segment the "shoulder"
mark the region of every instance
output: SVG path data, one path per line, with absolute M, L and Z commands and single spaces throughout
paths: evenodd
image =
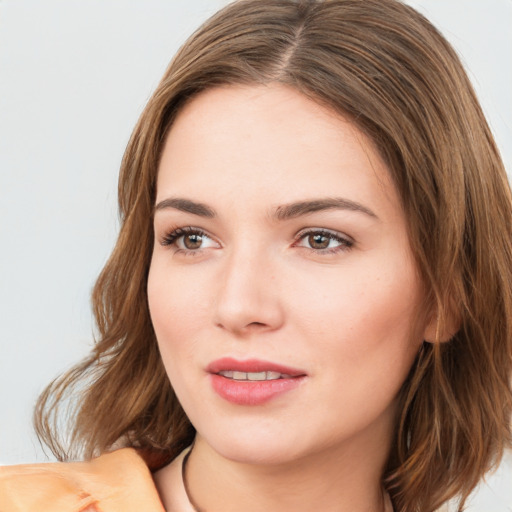
M 26 512 L 36 510 L 44 510 L 50 512 L 117 512 L 121 510 L 127 512 L 144 510 L 150 512 L 164 512 L 148 466 L 133 448 L 125 448 L 101 456 L 88 462 L 62 463 L 51 463 L 0 467 L 0 512 Z

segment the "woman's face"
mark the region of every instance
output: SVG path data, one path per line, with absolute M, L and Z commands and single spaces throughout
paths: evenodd
M 149 276 L 148 292 L 151 315 L 166 371 L 183 407 L 202 439 L 221 456 L 245 462 L 283 461 L 358 445 L 369 452 L 387 445 L 394 423 L 395 399 L 424 337 L 414 318 L 423 297 L 408 241 L 404 214 L 387 169 L 368 140 L 355 126 L 286 86 L 215 88 L 196 97 L 182 110 L 168 135 L 159 168 L 155 214 L 155 243 Z

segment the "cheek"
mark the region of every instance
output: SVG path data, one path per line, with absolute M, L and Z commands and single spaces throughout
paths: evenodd
M 180 267 L 172 264 L 172 255 L 160 250 L 153 257 L 149 270 L 147 291 L 148 295 L 148 301 L 152 319 L 155 325 L 166 325 L 173 329 L 183 327 L 188 323 L 188 319 L 198 315 L 208 302 L 205 296 L 208 287 L 204 286 L 206 276 L 199 271 L 197 267 L 184 265 Z
M 417 310 L 420 298 L 419 288 L 413 265 L 406 258 L 395 258 L 387 266 L 382 264 L 382 260 L 376 262 L 360 260 L 357 265 L 340 268 L 338 272 L 332 272 L 328 279 L 312 275 L 309 280 L 302 280 L 299 287 L 291 297 L 298 315 L 301 330 L 314 339 L 317 348 L 312 355 L 320 361 L 326 358 L 336 359 L 338 366 L 344 368 L 345 375 L 356 375 L 371 379 L 373 375 L 381 375 L 392 367 L 404 378 L 422 341 L 421 336 L 414 332 Z
M 296 303 L 296 309 L 301 311 L 304 320 L 322 330 L 334 327 L 342 328 L 345 333 L 349 330 L 382 330 L 383 334 L 390 330 L 401 330 L 412 323 L 412 317 L 418 302 L 417 288 L 413 278 L 399 271 L 385 273 L 368 271 L 355 273 L 351 267 L 331 275 L 323 281 L 312 274 L 309 282 L 303 280 L 299 290 L 297 286 L 290 298 Z
M 203 303 L 196 298 L 197 292 L 195 288 L 181 278 L 181 272 L 170 272 L 165 260 L 159 259 L 153 259 L 148 278 L 148 302 L 151 318 L 163 364 L 168 377 L 175 392 L 181 397 L 187 397 L 187 391 L 191 386 L 186 369 L 192 367 L 197 349 L 196 337 L 193 331 L 194 326 L 198 325 L 198 307 L 193 307 Z
M 171 360 L 171 352 L 173 358 L 180 357 L 185 349 L 192 354 L 195 345 L 194 338 L 190 333 L 201 324 L 200 318 L 204 316 L 207 302 L 201 295 L 201 287 L 194 285 L 194 280 L 189 280 L 184 272 L 169 269 L 164 258 L 153 258 L 148 278 L 148 302 L 151 318 L 165 366 L 168 367 Z

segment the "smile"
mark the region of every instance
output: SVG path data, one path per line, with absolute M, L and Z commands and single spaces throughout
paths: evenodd
M 241 361 L 231 358 L 223 358 L 213 362 L 207 367 L 207 371 L 210 375 L 210 380 L 213 391 L 224 400 L 232 404 L 246 406 L 255 406 L 262 405 L 297 388 L 306 380 L 307 376 L 305 371 L 266 361 L 254 359 Z
M 291 378 L 291 375 L 286 374 L 282 374 L 278 372 L 273 371 L 251 372 L 247 372 L 231 370 L 225 370 L 220 372 L 217 374 L 226 378 L 235 380 L 240 381 L 264 381 Z
M 277 363 L 256 359 L 239 360 L 229 357 L 225 357 L 211 362 L 205 370 L 209 373 L 221 375 L 227 378 L 238 380 L 275 380 L 281 378 L 291 378 L 306 375 L 306 371 Z

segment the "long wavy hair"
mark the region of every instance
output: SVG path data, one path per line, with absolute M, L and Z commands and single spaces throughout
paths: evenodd
M 157 170 L 166 134 L 183 105 L 203 90 L 230 84 L 285 84 L 349 119 L 371 139 L 386 162 L 400 196 L 408 225 L 410 242 L 426 292 L 424 309 L 437 317 L 436 338 L 425 342 L 400 392 L 395 436 L 383 481 L 398 512 L 431 512 L 451 498 L 458 498 L 460 508 L 483 475 L 498 463 L 511 440 L 512 308 L 512 202 L 509 184 L 496 146 L 470 82 L 453 48 L 421 14 L 396 0 L 243 0 L 234 2 L 212 17 L 189 39 L 174 58 L 137 123 L 121 164 L 118 193 L 121 225 L 118 241 L 94 288 L 92 299 L 97 328 L 95 347 L 90 357 L 50 384 L 39 399 L 35 413 L 36 431 L 60 460 L 91 456 L 108 450 L 121 441 L 153 455 L 153 465 L 165 464 L 194 439 L 195 431 L 176 398 L 163 367 L 148 310 L 146 288 L 153 243 L 153 215 Z M 459 329 L 449 342 L 442 343 L 440 336 L 455 315 Z

